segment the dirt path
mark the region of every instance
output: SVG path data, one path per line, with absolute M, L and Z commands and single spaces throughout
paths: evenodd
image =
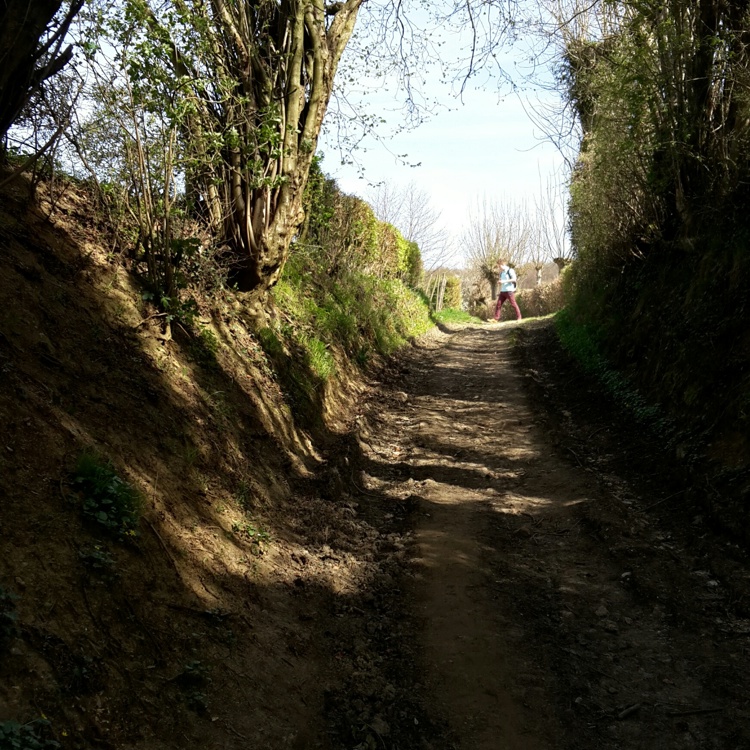
M 42 714 L 51 722 L 32 731 L 64 748 L 224 748 L 228 750 L 480 750 L 487 748 L 750 750 L 750 563 L 744 550 L 711 528 L 702 495 L 732 514 L 732 505 L 705 479 L 689 492 L 667 452 L 631 427 L 561 353 L 550 326 L 533 322 L 453 331 L 417 346 L 383 371 L 368 400 L 361 382 L 348 395 L 361 394 L 356 430 L 345 429 L 343 412 L 310 443 L 291 427 L 279 383 L 241 317 L 226 319 L 219 359 L 183 331 L 165 348 L 157 321 L 146 327 L 139 288 L 110 257 L 108 240 L 96 232 L 85 193 L 65 188 L 54 222 L 20 193 L 0 202 L 4 271 L 0 278 L 0 511 L 0 724 L 15 719 L 25 728 Z M 140 535 L 126 544 L 84 518 L 75 459 L 92 446 L 145 496 Z M 330 451 L 320 476 L 298 463 L 305 455 L 316 468 L 319 452 Z
M 608 473 L 607 455 L 595 451 L 593 438 L 582 448 L 560 443 L 560 433 L 531 400 L 525 379 L 544 380 L 546 374 L 519 365 L 514 338 L 522 332 L 513 324 L 495 328 L 469 328 L 453 333 L 447 346 L 414 359 L 404 380 L 379 404 L 365 448 L 370 459 L 360 480 L 370 489 L 394 496 L 418 498 L 418 518 L 412 536 L 407 536 L 407 598 L 412 604 L 424 681 L 417 686 L 433 724 L 444 728 L 442 735 L 423 739 L 423 746 L 468 750 L 558 748 L 750 748 L 750 708 L 744 680 L 750 666 L 750 623 L 737 605 L 737 592 L 750 581 L 743 557 L 731 544 L 676 522 L 671 529 L 655 514 L 667 504 L 662 488 Z

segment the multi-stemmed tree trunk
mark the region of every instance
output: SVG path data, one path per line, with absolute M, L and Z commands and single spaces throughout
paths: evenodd
M 163 91 L 175 118 L 180 120 L 187 159 L 186 178 L 190 192 L 198 195 L 203 211 L 220 242 L 229 250 L 234 264 L 233 280 L 260 303 L 283 269 L 291 243 L 303 220 L 303 194 L 340 57 L 351 35 L 362 0 L 348 0 L 325 6 L 322 0 L 263 0 L 259 2 L 219 0 L 174 3 L 169 13 L 157 12 L 143 0 L 130 0 L 129 9 L 135 27 L 148 30 L 130 60 L 130 77 L 139 85 L 150 78 Z M 169 81 L 161 74 L 165 67 L 170 71 Z
M 568 239 L 567 199 L 560 186 L 555 184 L 552 178 L 548 178 L 544 184 L 540 184 L 540 191 L 535 202 L 536 214 L 536 241 L 538 249 L 535 256 L 542 261 L 536 264 L 537 272 L 537 285 L 541 284 L 541 265 L 552 260 L 561 272 L 572 259 L 573 251 Z
M 463 242 L 468 260 L 477 273 L 490 287 L 492 300 L 496 299 L 498 294 L 498 263 L 502 258 L 512 266 L 519 266 L 527 260 L 532 232 L 532 223 L 524 205 L 508 202 L 489 202 L 485 200 L 477 205 L 477 211 L 470 214 L 468 225 L 463 237 Z
M 43 82 L 61 70 L 72 56 L 72 47 L 61 48 L 70 23 L 83 5 L 83 0 L 75 0 L 56 26 L 53 21 L 64 3 L 59 0 L 0 0 L 0 138 L 4 138 L 8 130 L 17 119 L 26 103 Z

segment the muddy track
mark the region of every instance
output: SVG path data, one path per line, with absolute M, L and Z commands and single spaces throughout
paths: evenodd
M 559 748 L 750 748 L 750 705 L 745 680 L 750 671 L 750 620 L 743 619 L 742 593 L 750 587 L 746 558 L 736 546 L 703 528 L 701 518 L 672 512 L 666 484 L 621 470 L 627 449 L 612 462 L 612 445 L 617 445 L 615 417 L 602 414 L 596 440 L 567 440 L 577 421 L 560 403 L 555 413 L 542 407 L 544 393 L 560 375 L 537 350 L 536 367 L 521 363 L 516 337 L 534 335 L 534 327 L 470 327 L 451 333 L 444 347 L 414 352 L 400 381 L 384 387 L 372 407 L 361 436 L 363 459 L 356 480 L 361 491 L 414 504 L 412 532 L 400 536 L 403 619 L 417 666 L 414 689 L 431 730 L 419 738 L 375 735 L 368 742 L 390 747 L 457 748 L 464 750 Z M 596 396 L 578 395 L 596 409 Z

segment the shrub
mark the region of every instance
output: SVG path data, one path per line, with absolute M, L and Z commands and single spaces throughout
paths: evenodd
M 399 262 L 400 276 L 405 283 L 410 287 L 415 288 L 419 285 L 423 272 L 423 266 L 420 249 L 416 242 L 405 240 L 402 236 L 399 246 Z
M 115 559 L 102 545 L 96 544 L 92 546 L 81 548 L 78 552 L 79 559 L 87 570 L 106 581 L 114 581 L 118 576 L 115 565 Z
M 212 681 L 208 673 L 208 669 L 201 661 L 195 660 L 186 664 L 182 672 L 175 677 L 175 681 L 178 686 L 185 696 L 187 704 L 191 709 L 199 713 L 204 713 L 208 710 L 206 691 Z
M 321 159 L 317 156 L 312 165 L 304 198 L 305 208 L 305 221 L 289 261 L 294 264 L 294 256 L 306 255 L 309 270 L 324 271 L 331 279 L 350 273 L 364 272 L 382 278 L 399 278 L 410 286 L 417 286 L 422 273 L 421 253 L 417 243 L 407 240 L 395 226 L 378 220 L 370 205 L 358 197 L 344 194 L 334 180 L 326 177 L 321 168 Z M 285 270 L 285 278 L 290 279 L 289 273 Z
M 455 310 L 460 310 L 462 306 L 462 285 L 460 277 L 456 276 L 449 276 L 446 280 L 445 288 L 443 298 L 443 308 L 451 308 Z
M 79 459 L 74 470 L 72 482 L 80 494 L 82 502 L 82 510 L 85 518 L 101 526 L 121 540 L 136 537 L 139 514 L 140 498 L 135 489 L 118 476 L 111 464 L 92 452 L 84 452 Z
M 433 326 L 427 303 L 414 288 L 423 271 L 418 244 L 406 240 L 394 226 L 377 220 L 370 206 L 358 198 L 342 194 L 334 182 L 323 175 L 318 159 L 313 166 L 306 196 L 306 221 L 284 267 L 282 275 L 272 291 L 278 321 L 256 333 L 259 343 L 270 361 L 278 382 L 294 409 L 295 416 L 303 419 L 320 418 L 323 384 L 335 375 L 340 353 L 344 353 L 355 364 L 365 366 L 375 355 L 387 355 Z
M 50 724 L 46 720 L 38 719 L 25 724 L 20 724 L 13 721 L 7 721 L 0 723 L 0 750 L 52 750 L 60 747 L 59 743 L 48 738 Z
M 554 281 L 526 290 L 519 291 L 515 296 L 524 317 L 539 317 L 558 312 L 565 306 L 565 300 L 562 279 L 559 275 Z
M 256 527 L 252 522 L 236 522 L 232 524 L 232 532 L 250 543 L 252 554 L 257 555 L 262 555 L 265 547 L 271 542 L 272 538 L 270 533 L 264 529 Z

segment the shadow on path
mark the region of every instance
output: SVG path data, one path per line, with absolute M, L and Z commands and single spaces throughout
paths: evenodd
M 734 642 L 706 641 L 700 628 L 712 628 L 710 615 L 684 633 L 672 611 L 700 611 L 705 604 L 706 584 L 661 538 L 653 540 L 646 519 L 604 486 L 560 446 L 531 406 L 513 349 L 513 326 L 466 330 L 454 333 L 444 348 L 415 363 L 397 391 L 383 399 L 363 436 L 362 481 L 368 491 L 418 500 L 418 519 L 411 553 L 408 594 L 421 629 L 421 653 L 429 715 L 451 727 L 443 747 L 467 750 L 639 748 L 740 747 L 747 737 L 741 717 L 747 709 L 739 692 L 716 694 L 711 662 L 749 658 Z M 671 604 L 642 582 L 668 574 L 675 587 Z M 685 707 L 697 709 L 690 719 L 676 718 Z

